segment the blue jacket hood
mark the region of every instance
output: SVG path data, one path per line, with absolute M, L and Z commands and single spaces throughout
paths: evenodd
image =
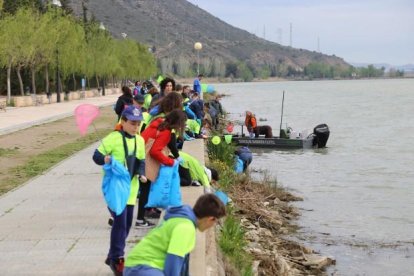
M 181 206 L 175 207 L 171 207 L 167 208 L 165 217 L 164 218 L 165 221 L 171 218 L 185 218 L 189 219 L 193 222 L 196 227 L 197 225 L 197 219 L 194 213 L 192 208 L 188 205 L 183 205 Z

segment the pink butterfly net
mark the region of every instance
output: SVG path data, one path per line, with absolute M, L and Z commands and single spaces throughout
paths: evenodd
M 98 107 L 94 105 L 90 104 L 82 104 L 78 106 L 77 106 L 74 112 L 74 114 L 76 119 L 76 123 L 81 134 L 82 135 L 86 135 L 89 126 L 93 121 L 95 118 L 99 116 L 100 112 Z

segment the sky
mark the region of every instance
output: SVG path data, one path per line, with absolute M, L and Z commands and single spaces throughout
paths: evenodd
M 414 64 L 414 0 L 292 0 L 187 0 L 231 25 L 243 29 L 260 37 L 286 46 L 290 46 L 290 25 L 292 25 L 292 46 L 331 55 L 335 55 L 344 58 L 346 62 L 359 63 L 385 63 L 396 65 Z

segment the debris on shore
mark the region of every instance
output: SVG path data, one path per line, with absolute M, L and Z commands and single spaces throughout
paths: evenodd
M 292 206 L 289 202 L 303 200 L 293 195 L 284 189 L 276 186 L 270 182 L 265 180 L 262 182 L 253 181 L 247 176 L 241 178 L 238 184 L 230 186 L 227 192 L 233 203 L 236 215 L 239 219 L 245 231 L 245 237 L 248 242 L 246 249 L 253 258 L 253 271 L 254 275 L 326 275 L 326 267 L 335 264 L 335 260 L 329 257 L 321 256 L 309 248 L 302 245 L 295 241 L 289 240 L 289 234 L 294 233 L 297 228 L 293 221 L 300 215 L 298 209 Z

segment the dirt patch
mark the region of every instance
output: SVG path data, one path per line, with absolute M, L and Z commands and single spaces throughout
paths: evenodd
M 288 236 L 296 231 L 297 227 L 293 221 L 299 216 L 299 211 L 288 202 L 294 201 L 303 200 L 291 194 L 282 188 L 278 188 L 265 181 L 262 183 L 253 182 L 247 177 L 236 185 L 232 185 L 228 193 L 231 198 L 236 209 L 236 214 L 239 218 L 243 227 L 246 231 L 245 236 L 249 243 L 246 249 L 254 258 L 253 267 L 254 274 L 259 275 L 326 275 L 325 268 L 335 263 L 333 259 L 316 254 L 313 250 L 302 245 L 294 241 L 289 240 Z
M 7 192 L 15 186 L 8 183 L 10 178 L 19 177 L 16 172 L 15 168 L 23 166 L 34 157 L 64 145 L 76 142 L 81 137 L 76 125 L 74 117 L 69 117 L 57 121 L 36 126 L 5 135 L 0 136 L 0 194 Z M 116 115 L 111 106 L 101 108 L 101 114 L 94 122 L 95 127 L 99 131 L 112 129 L 116 122 Z M 95 133 L 94 127 L 90 126 L 89 133 Z

